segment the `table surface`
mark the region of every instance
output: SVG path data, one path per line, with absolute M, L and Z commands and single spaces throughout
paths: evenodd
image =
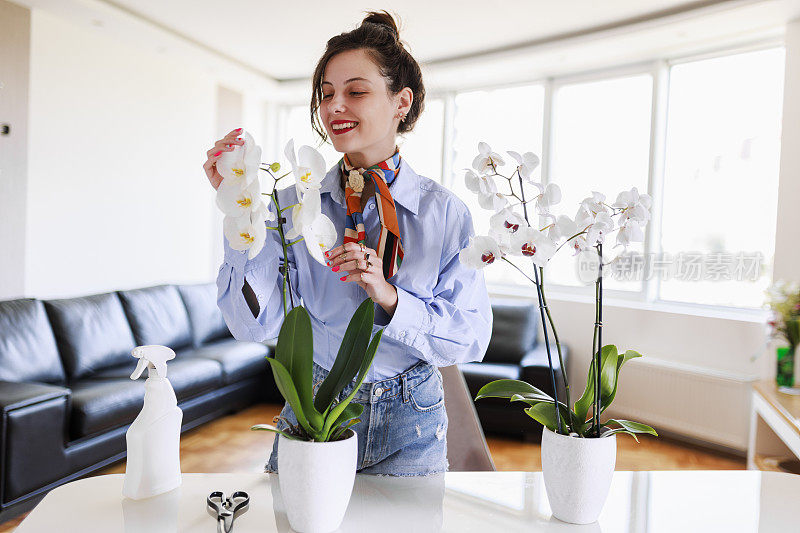
M 785 420 L 795 432 L 800 433 L 800 395 L 787 394 L 779 391 L 779 387 L 774 380 L 764 380 L 754 384 L 754 390 L 762 396 Z
M 643 533 L 706 532 L 779 532 L 798 531 L 798 503 L 800 499 L 800 476 L 773 472 L 743 471 L 657 471 L 653 472 L 616 472 L 607 502 L 598 523 L 582 526 L 565 524 L 552 517 L 540 472 L 455 472 L 425 477 L 400 477 L 357 475 L 354 491 L 340 532 L 488 532 L 575 531 Z M 16 529 L 19 533 L 93 531 L 135 533 L 216 532 L 216 521 L 206 512 L 206 496 L 215 489 L 229 493 L 243 489 L 251 495 L 250 509 L 235 521 L 234 533 L 290 532 L 276 474 L 183 474 L 183 485 L 169 493 L 139 502 L 122 497 L 123 474 L 99 476 L 71 482 L 51 491 Z

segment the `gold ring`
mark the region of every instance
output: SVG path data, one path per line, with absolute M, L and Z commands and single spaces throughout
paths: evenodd
M 365 245 L 363 243 L 359 243 L 361 248 L 362 253 L 365 249 Z
M 370 267 L 371 268 L 372 265 L 371 262 L 367 261 L 367 269 L 368 271 Z

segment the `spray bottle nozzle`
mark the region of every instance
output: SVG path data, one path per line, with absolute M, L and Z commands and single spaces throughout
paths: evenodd
M 136 347 L 132 351 L 132 355 L 140 360 L 139 361 L 136 368 L 130 377 L 135 380 L 139 378 L 143 372 L 145 368 L 149 368 L 148 377 L 166 377 L 167 373 L 167 367 L 166 362 L 176 357 L 175 353 L 171 348 L 160 345 L 145 345 Z

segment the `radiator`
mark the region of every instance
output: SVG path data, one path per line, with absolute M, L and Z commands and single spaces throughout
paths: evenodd
M 669 362 L 648 357 L 627 362 L 620 373 L 620 382 L 615 400 L 606 412 L 611 418 L 620 418 L 643 422 L 662 430 L 741 451 L 746 450 L 749 425 L 750 399 L 750 387 L 757 377 L 732 374 L 703 368 Z

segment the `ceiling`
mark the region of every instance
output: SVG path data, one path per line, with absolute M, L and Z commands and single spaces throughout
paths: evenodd
M 286 2 L 255 0 L 218 1 L 200 0 L 99 0 L 105 4 L 120 9 L 202 44 L 280 81 L 309 77 L 329 38 L 357 27 L 368 9 L 385 9 L 401 18 L 401 37 L 408 45 L 412 53 L 421 63 L 434 62 L 487 50 L 504 48 L 620 22 L 717 5 L 751 3 L 742 1 L 720 0 L 688 2 L 684 0 L 615 0 L 599 2 L 595 0 L 437 0 L 385 0 L 381 2 L 301 0 Z

